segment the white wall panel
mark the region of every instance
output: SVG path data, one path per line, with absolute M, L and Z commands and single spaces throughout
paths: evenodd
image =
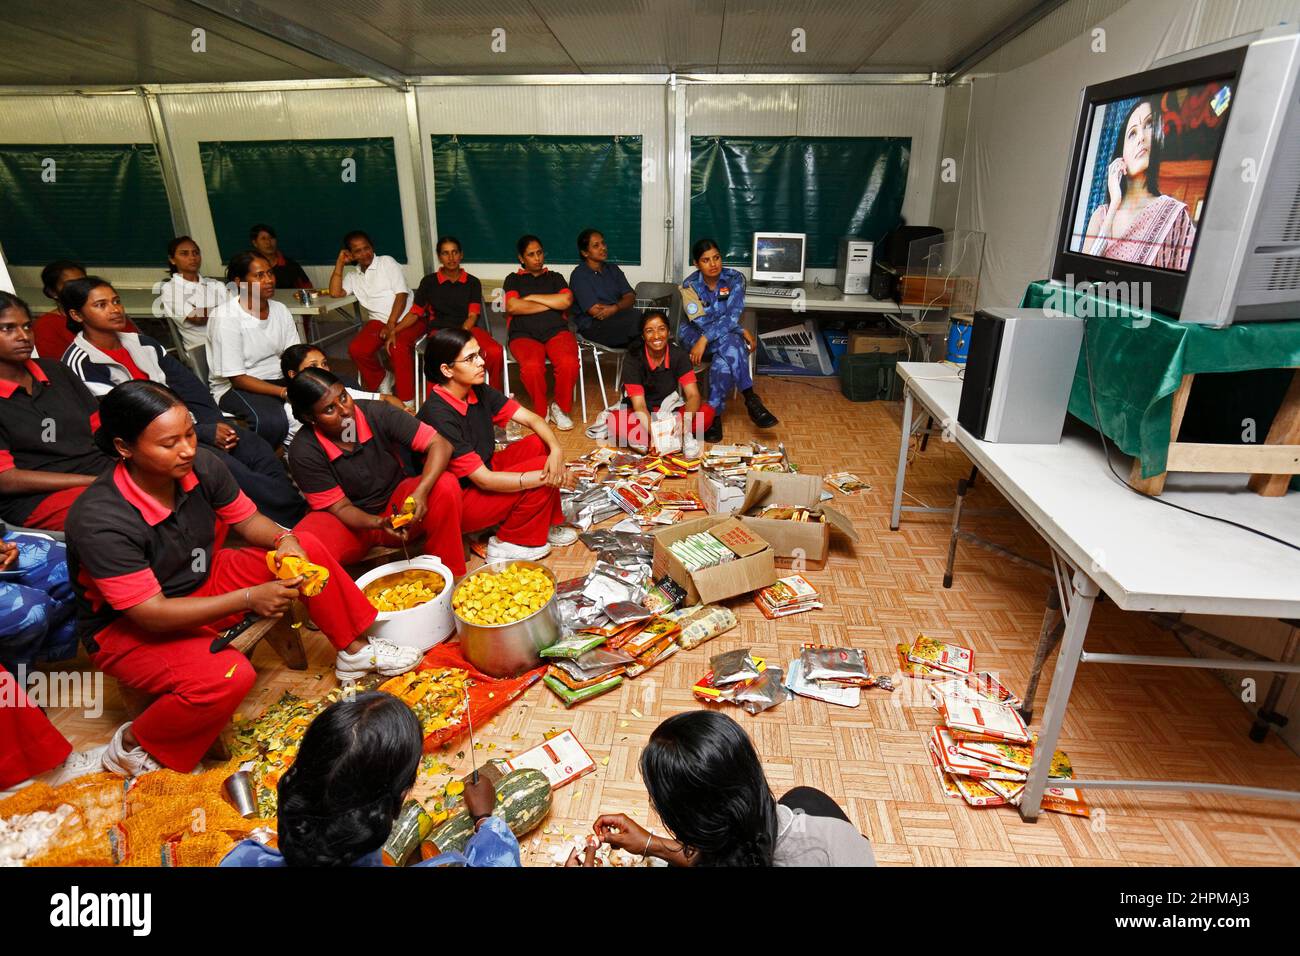
M 468 86 L 424 87 L 417 90 L 424 161 L 431 202 L 434 191 L 432 157 L 427 138 L 433 134 L 524 135 L 641 135 L 644 160 L 653 162 L 642 188 L 641 265 L 625 268 L 630 282 L 663 280 L 666 242 L 665 219 L 668 215 L 665 89 L 657 86 L 528 86 Z M 501 278 L 518 264 L 475 262 L 472 250 L 466 250 L 470 265 L 484 278 Z M 548 251 L 550 262 L 565 273 L 576 263 L 576 249 L 569 246 Z M 436 221 L 436 210 L 429 210 L 437 232 L 455 232 L 456 224 Z
M 406 270 L 408 281 L 418 283 L 422 273 L 416 196 L 403 94 L 387 88 L 324 89 L 320 90 L 167 94 L 160 97 L 163 117 L 170 134 L 178 166 L 178 176 L 193 235 L 205 254 L 204 274 L 221 274 L 216 260 L 227 258 L 239 249 L 218 250 L 198 148 L 200 141 L 394 137 L 395 157 L 408 260 Z M 311 278 L 323 286 L 327 282 L 333 263 L 303 264 Z M 293 189 L 293 183 L 267 183 L 269 189 Z

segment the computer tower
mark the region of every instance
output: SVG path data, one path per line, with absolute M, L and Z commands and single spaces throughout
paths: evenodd
M 998 308 L 975 311 L 958 412 L 958 423 L 975 437 L 990 442 L 1036 444 L 1054 444 L 1060 441 L 1083 334 L 1083 320 L 1072 316 L 1053 316 L 1038 308 Z
M 839 242 L 836 277 L 836 284 L 845 294 L 863 294 L 869 292 L 874 249 L 874 242 L 853 238 L 841 238 Z

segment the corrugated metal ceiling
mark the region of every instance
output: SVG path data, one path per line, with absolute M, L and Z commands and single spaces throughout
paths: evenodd
M 411 76 L 560 73 L 815 73 L 942 72 L 1041 4 L 1040 0 L 261 0 L 58 0 L 7 0 L 3 13 L 10 39 L 0 63 L 0 85 L 191 83 L 350 77 L 366 71 L 355 62 L 343 67 L 318 38 L 347 49 L 393 73 Z M 192 50 L 193 29 L 206 30 L 206 53 Z

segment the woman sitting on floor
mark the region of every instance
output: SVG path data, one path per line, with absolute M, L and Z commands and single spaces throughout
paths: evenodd
M 70 506 L 111 463 L 96 447 L 91 435 L 99 404 L 84 384 L 56 358 L 32 358 L 34 337 L 30 312 L 25 302 L 11 293 L 0 290 L 0 519 L 14 525 L 62 532 Z
M 280 377 L 280 354 L 301 340 L 289 308 L 272 298 L 277 284 L 270 261 L 255 252 L 240 252 L 232 258 L 227 269 L 227 281 L 238 293 L 208 313 L 207 359 L 211 390 L 221 409 L 246 421 L 273 449 L 282 444 L 289 428 L 284 406 L 288 383 Z
M 424 750 L 421 724 L 406 704 L 386 693 L 370 692 L 334 703 L 314 718 L 304 734 L 298 756 L 278 783 L 278 851 L 249 839 L 234 847 L 221 862 L 222 867 L 347 866 L 383 867 L 382 848 L 415 781 Z M 417 866 L 462 865 L 480 867 L 519 867 L 521 848 L 506 822 L 491 814 L 496 804 L 494 787 L 483 774 L 476 783 L 466 783 L 463 797 L 466 810 L 475 821 L 475 831 L 463 853 L 453 851 L 413 864 Z
M 67 282 L 59 299 L 70 321 L 81 330 L 61 359 L 97 395 L 104 395 L 116 385 L 130 380 L 147 380 L 167 385 L 180 396 L 193 417 L 199 442 L 216 453 L 260 511 L 284 526 L 291 526 L 304 516 L 307 506 L 269 445 L 257 434 L 226 422 L 208 390 L 190 369 L 169 354 L 157 340 L 125 330 L 125 314 L 113 286 L 97 276 Z
M 300 372 L 311 367 L 333 372 L 327 356 L 320 348 L 314 345 L 301 343 L 290 347 L 281 354 L 281 370 L 285 379 L 290 381 Z M 353 400 L 365 399 L 383 402 L 410 414 L 405 403 L 393 395 L 362 390 L 351 377 L 339 375 L 339 379 Z M 286 401 L 285 409 L 289 419 L 289 432 L 285 441 L 285 448 L 289 447 L 302 424 L 294 417 L 290 403 Z
M 298 536 L 260 514 L 213 452 L 199 446 L 188 410 L 172 390 L 152 382 L 132 381 L 115 387 L 101 402 L 97 443 L 120 460 L 79 498 L 68 519 L 69 572 L 78 596 L 78 634 L 96 666 L 122 683 L 157 697 L 134 722 L 121 725 L 101 754 L 103 767 L 130 777 L 162 765 L 182 773 L 191 770 L 211 746 L 255 681 L 254 668 L 242 654 L 229 646 L 213 654 L 212 640 L 249 614 L 281 618 L 299 597 L 302 576 L 280 580 L 268 566 L 267 551 L 278 568 L 291 556 L 325 567 L 330 579 L 317 595 L 303 598 L 311 618 L 338 651 L 335 670 L 340 680 L 355 679 L 374 669 L 385 675 L 401 674 L 418 664 L 419 651 L 363 638 L 377 612 L 324 545 L 308 535 Z M 251 546 L 237 549 L 221 546 L 231 530 Z
M 341 563 L 352 563 L 377 544 L 398 544 L 408 537 L 424 537 L 424 552 L 437 556 L 453 570 L 465 562 L 459 520 L 460 488 L 454 476 L 446 470 L 452 453 L 451 445 L 429 425 L 380 401 L 354 401 L 337 377 L 323 369 L 306 369 L 292 378 L 288 392 L 295 417 L 306 426 L 299 431 L 289 451 L 290 466 L 313 511 L 295 527 L 323 542 Z M 405 477 L 396 452 L 403 448 L 426 457 L 419 477 Z M 394 533 L 391 521 L 409 497 L 414 503 L 411 523 Z
M 623 814 L 601 815 L 593 827 L 600 841 L 634 854 L 654 856 L 676 866 L 875 866 L 871 845 L 829 796 L 811 787 L 797 787 L 775 801 L 754 748 L 744 730 L 731 718 L 715 711 L 691 711 L 669 717 L 656 728 L 640 759 L 640 770 L 652 805 L 672 836 L 664 838 L 647 831 Z M 579 865 L 575 850 L 569 864 Z
M 559 491 L 566 478 L 563 454 L 555 435 L 543 419 L 484 383 L 486 378 L 483 353 L 470 331 L 462 329 L 439 329 L 428 338 L 425 365 L 431 381 L 437 382 L 417 417 L 435 428 L 453 446 L 449 471 L 460 480 L 461 493 L 445 520 L 458 521 L 461 531 L 468 533 L 500 524 L 487 546 L 486 561 L 542 559 L 552 547 L 574 543 L 577 534 L 564 527 Z M 513 420 L 535 432 L 498 453 L 495 449 L 495 428 Z M 466 573 L 463 561 L 456 565 L 446 562 L 456 576 Z

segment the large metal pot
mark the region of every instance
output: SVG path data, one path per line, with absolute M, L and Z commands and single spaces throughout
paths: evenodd
M 499 678 L 515 677 L 542 664 L 539 651 L 556 643 L 563 631 L 554 591 L 549 601 L 531 615 L 519 621 L 502 625 L 484 625 L 467 622 L 453 609 L 456 629 L 465 658 L 483 673 Z M 548 567 L 536 562 L 520 560 L 495 562 L 483 566 L 462 580 L 457 590 L 474 576 L 486 573 L 499 573 L 514 564 L 542 570 L 554 586 L 557 580 Z

